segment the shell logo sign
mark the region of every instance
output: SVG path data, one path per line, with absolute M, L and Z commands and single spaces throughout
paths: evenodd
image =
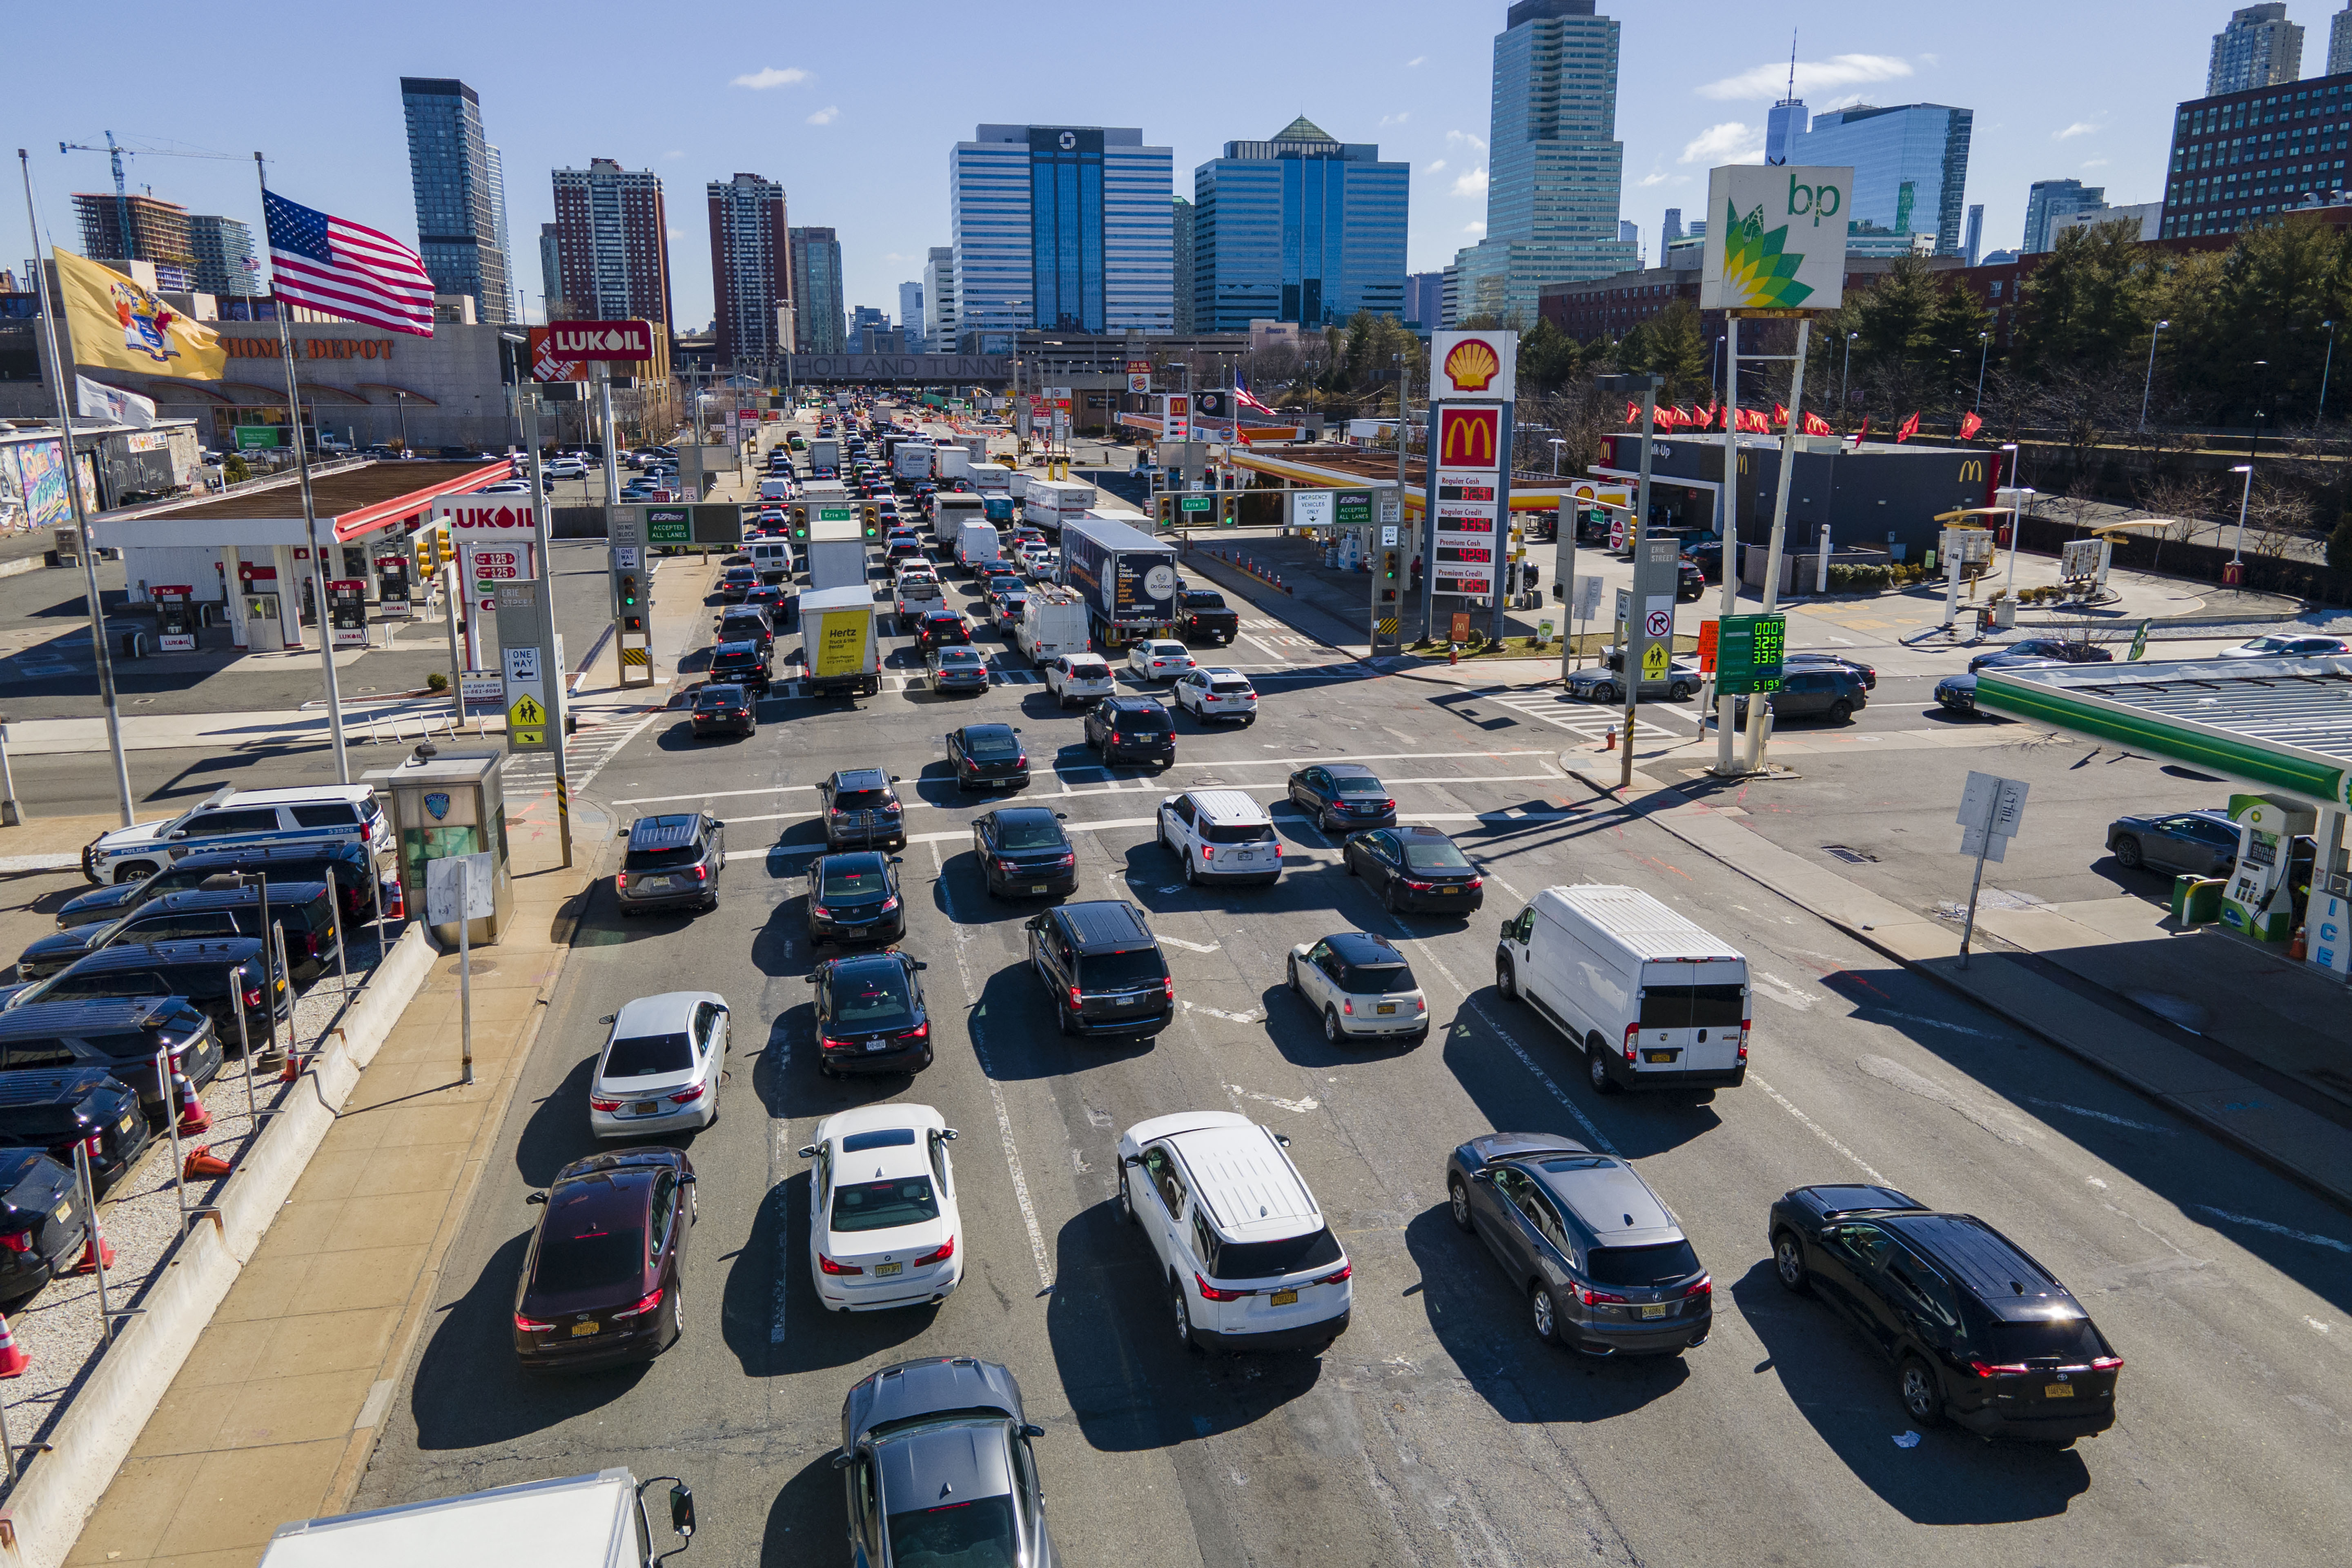
M 1518 334 L 1511 331 L 1439 331 L 1432 335 L 1432 400 L 1466 399 L 1486 402 L 1507 403 L 1515 400 L 1515 368 Z

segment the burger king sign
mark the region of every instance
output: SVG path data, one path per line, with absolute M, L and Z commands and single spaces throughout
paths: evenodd
M 1432 335 L 1432 401 L 1468 400 L 1504 403 L 1514 401 L 1517 332 L 1498 330 L 1439 331 Z

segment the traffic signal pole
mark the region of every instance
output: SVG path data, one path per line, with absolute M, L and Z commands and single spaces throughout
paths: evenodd
M 542 459 L 538 426 L 538 398 L 532 397 L 528 432 L 535 539 L 544 609 L 540 622 L 547 641 L 540 650 L 541 667 L 546 672 L 553 700 L 549 705 L 554 731 L 552 746 L 562 868 L 572 868 L 573 858 L 567 755 L 569 719 L 565 672 L 556 654 L 554 626 L 555 614 L 550 510 L 542 476 Z M 606 523 L 609 537 L 614 486 L 614 460 L 608 365 L 597 365 L 602 391 Z

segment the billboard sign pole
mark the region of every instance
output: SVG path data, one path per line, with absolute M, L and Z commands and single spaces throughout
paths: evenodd
M 1424 605 L 1438 591 L 1472 601 L 1491 600 L 1490 635 L 1500 637 L 1506 620 L 1501 584 L 1508 518 L 1509 442 L 1512 435 L 1517 333 L 1507 331 L 1467 330 L 1435 332 L 1431 342 L 1431 437 L 1425 462 L 1432 477 L 1426 503 L 1428 550 L 1424 565 Z

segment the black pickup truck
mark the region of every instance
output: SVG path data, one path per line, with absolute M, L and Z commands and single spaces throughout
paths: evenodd
M 1187 588 L 1180 594 L 1177 608 L 1177 631 L 1186 643 L 1211 638 L 1221 645 L 1230 645 L 1238 632 L 1238 616 L 1215 591 Z

